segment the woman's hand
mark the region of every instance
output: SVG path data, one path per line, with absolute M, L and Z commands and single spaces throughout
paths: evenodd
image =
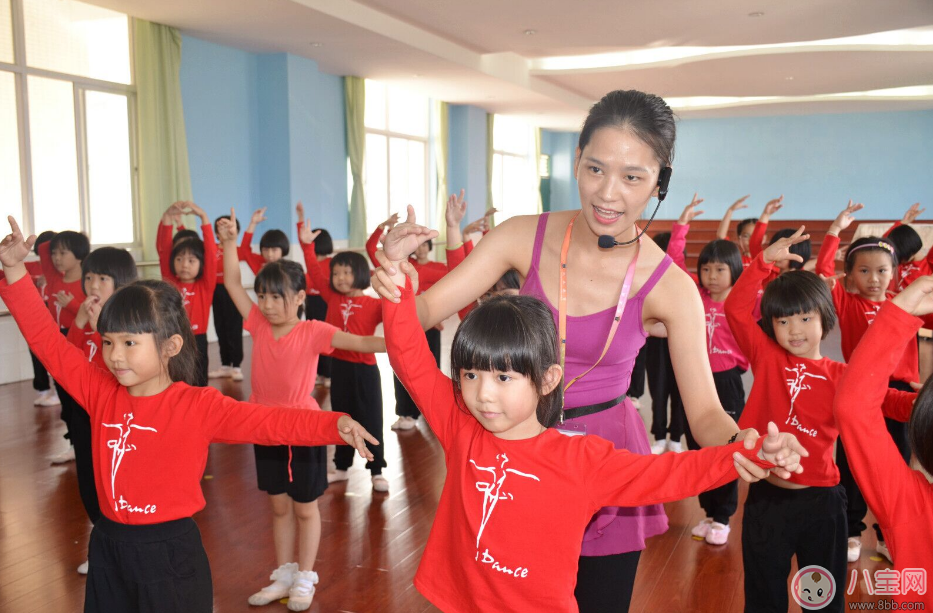
M 905 311 L 915 316 L 922 316 L 933 313 L 933 276 L 922 276 L 913 281 L 910 285 L 892 299 L 892 302 Z
M 901 221 L 902 224 L 909 224 L 914 222 L 925 210 L 920 208 L 920 203 L 914 203 L 905 213 Z
M 348 416 L 344 415 L 338 419 L 337 426 L 340 437 L 349 445 L 355 448 L 361 457 L 369 461 L 374 461 L 374 456 L 367 448 L 365 442 L 367 441 L 374 445 L 379 445 L 379 442 L 364 428 L 357 422 Z
M 804 262 L 801 256 L 791 253 L 789 249 L 793 245 L 809 239 L 809 234 L 804 234 L 805 226 L 801 226 L 792 236 L 779 239 L 765 249 L 762 253 L 762 257 L 765 263 L 772 263 L 780 261 L 791 261 Z
M 438 236 L 438 232 L 417 224 L 413 207 L 408 205 L 408 216 L 406 221 L 393 227 L 385 237 L 383 243 L 383 251 L 390 262 L 398 262 L 406 259 L 422 244 L 428 240 Z
M 694 218 L 704 213 L 702 210 L 698 211 L 696 209 L 697 206 L 705 200 L 703 199 L 698 199 L 697 193 L 695 193 L 690 203 L 684 209 L 679 218 L 677 223 L 680 225 L 689 225 Z
M 445 212 L 445 220 L 448 227 L 459 227 L 465 215 L 467 204 L 464 198 L 465 194 L 465 190 L 461 189 L 459 195 L 451 194 L 448 199 Z
M 235 211 L 233 207 L 231 207 L 229 218 L 220 218 L 217 223 L 218 237 L 221 243 L 225 245 L 232 244 L 231 248 L 236 249 L 235 245 L 237 237 L 237 233 L 235 219 Z
M 766 203 L 764 210 L 758 221 L 764 223 L 768 223 L 770 219 L 770 216 L 779 210 L 783 207 L 783 193 L 779 198 L 773 199 Z
M 793 434 L 780 432 L 775 422 L 768 422 L 768 434 L 763 443 L 758 455 L 760 459 L 770 462 L 776 466 L 771 471 L 782 479 L 788 479 L 794 474 L 800 474 L 804 471 L 800 463 L 802 457 L 808 457 L 809 453 L 799 442 Z
M 853 204 L 852 200 L 850 199 L 845 209 L 841 211 L 829 228 L 827 233 L 839 236 L 841 232 L 847 229 L 855 221 L 854 214 L 865 207 L 860 203 Z
M 12 268 L 19 266 L 25 267 L 22 263 L 32 250 L 37 237 L 33 235 L 28 238 L 24 238 L 21 230 L 13 216 L 7 216 L 11 231 L 0 243 L 0 261 L 4 268 Z

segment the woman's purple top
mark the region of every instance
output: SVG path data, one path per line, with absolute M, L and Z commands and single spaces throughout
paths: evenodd
M 572 408 L 599 403 L 622 396 L 628 391 L 635 360 L 648 335 L 642 324 L 642 310 L 645 298 L 673 261 L 666 256 L 635 296 L 629 299 L 612 344 L 600 364 L 571 387 L 565 394 L 565 407 Z M 600 510 L 587 527 L 581 552 L 582 556 L 602 556 L 644 550 L 646 538 L 665 532 L 669 526 L 662 504 L 630 508 L 607 507 Z M 600 312 L 582 316 L 567 316 L 566 382 L 594 365 L 607 340 L 616 306 Z M 585 424 L 587 435 L 597 435 L 612 442 L 616 448 L 624 448 L 638 454 L 651 454 L 645 424 L 627 397 L 623 402 L 607 410 L 568 421 Z M 545 213 L 539 217 L 532 262 L 520 293 L 541 299 L 550 309 L 557 324 L 558 312 L 545 295 L 539 275 L 539 261 L 549 214 Z

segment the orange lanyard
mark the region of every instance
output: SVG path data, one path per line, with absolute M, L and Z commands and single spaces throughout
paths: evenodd
M 567 259 L 575 217 L 570 222 L 567 227 L 561 250 L 560 261 L 560 280 L 558 306 L 559 315 L 560 359 L 561 370 L 565 370 L 567 335 L 567 282 L 566 277 Z M 596 367 L 606 355 L 616 333 L 628 299 L 634 277 L 640 244 L 640 239 L 636 246 L 636 252 L 629 265 L 626 273 L 614 317 L 605 346 L 596 362 L 587 370 L 564 385 L 562 393 L 566 392 L 572 385 Z M 563 404 L 562 402 L 561 423 L 563 423 Z

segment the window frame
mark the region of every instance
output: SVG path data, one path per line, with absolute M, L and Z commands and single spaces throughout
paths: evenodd
M 503 149 L 496 149 L 494 140 L 492 151 L 493 159 L 492 167 L 494 174 L 498 156 L 500 156 L 502 166 L 500 173 L 503 179 L 500 189 L 496 190 L 494 182 L 492 188 L 493 202 L 488 206 L 497 206 L 502 213 L 507 213 L 505 201 L 506 192 L 505 181 L 505 158 L 511 158 L 522 161 L 526 165 L 529 181 L 532 171 L 537 172 L 537 160 L 534 160 L 534 150 L 531 146 L 526 153 L 517 153 Z M 506 217 L 502 216 L 503 221 L 514 216 L 537 214 L 534 199 L 530 194 L 529 199 L 530 210 L 517 212 Z M 532 132 L 536 128 L 531 125 L 525 125 Z M 533 135 L 529 134 L 529 139 Z
M 136 103 L 136 82 L 134 48 L 134 34 L 131 17 L 127 14 L 131 84 L 123 84 L 27 66 L 23 0 L 10 0 L 14 60 L 12 64 L 0 61 L 0 71 L 13 73 L 14 80 L 20 163 L 20 181 L 22 198 L 20 215 L 24 234 L 36 234 L 32 168 L 32 151 L 30 135 L 28 91 L 28 77 L 35 76 L 67 82 L 72 85 L 75 117 L 75 132 L 80 230 L 94 240 L 90 233 L 91 218 L 87 152 L 87 127 L 85 107 L 85 92 L 95 91 L 126 96 L 128 116 L 130 173 L 133 239 L 129 243 L 106 243 L 118 247 L 139 248 L 141 234 L 139 205 L 138 126 Z

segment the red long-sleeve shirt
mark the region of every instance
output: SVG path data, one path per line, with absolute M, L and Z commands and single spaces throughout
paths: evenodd
M 895 570 L 924 569 L 927 574 L 933 569 L 933 487 L 921 473 L 908 468 L 890 437 L 878 435 L 885 432 L 883 413 L 877 409 L 884 401 L 889 380 L 899 364 L 896 353 L 889 350 L 892 345 L 913 341 L 921 322 L 892 303 L 882 306 L 875 321 L 853 353 L 846 373 L 839 383 L 834 409 L 839 429 L 846 442 L 846 452 L 849 464 L 861 491 L 883 528 L 886 542 L 893 556 Z M 924 596 L 912 590 L 893 597 L 896 602 L 920 601 L 933 608 L 933 590 L 928 587 Z
M 758 221 L 755 225 L 751 236 L 749 240 L 749 249 L 750 259 L 754 260 L 763 250 L 762 244 L 767 233 L 768 223 Z M 743 257 L 743 264 L 744 262 L 744 255 Z
M 75 324 L 70 328 L 67 336 L 67 340 L 82 351 L 88 361 L 98 366 L 106 371 L 107 367 L 103 360 L 103 356 L 101 350 L 102 346 L 102 342 L 100 334 L 93 330 L 88 323 L 82 329 Z
M 56 269 L 52 263 L 51 254 L 51 241 L 46 241 L 39 246 L 38 251 L 42 273 L 46 280 L 45 294 L 47 302 L 47 308 L 58 325 L 62 328 L 70 328 L 81 305 L 86 298 L 82 285 L 82 279 L 80 275 L 77 281 L 65 282 L 63 274 Z M 74 297 L 65 307 L 61 307 L 56 299 L 55 294 L 61 291 L 71 293 Z
M 929 249 L 925 258 L 918 260 L 903 261 L 899 263 L 897 272 L 892 282 L 892 289 L 897 293 L 902 291 L 915 280 L 921 276 L 925 276 L 933 274 L 933 249 Z M 902 225 L 902 221 L 897 221 L 884 233 L 883 237 L 888 237 L 892 230 Z
M 246 262 L 254 275 L 258 273 L 262 266 L 266 263 L 262 255 L 252 251 L 251 245 L 254 234 L 250 232 L 244 232 L 242 240 L 238 250 L 238 256 L 240 260 Z
M 470 240 L 453 249 L 447 249 L 446 256 L 448 272 L 450 272 L 460 264 L 473 249 L 473 242 Z M 462 308 L 458 313 L 459 316 L 462 321 L 477 305 L 476 301 Z
M 884 302 L 871 301 L 855 293 L 846 292 L 843 282 L 836 282 L 832 290 L 832 296 L 839 320 L 843 358 L 848 362 L 854 350 L 875 319 Z M 907 382 L 919 382 L 918 348 L 915 338 L 901 345 L 900 360 L 892 375 L 892 380 Z M 826 234 L 817 261 L 816 273 L 829 277 L 835 274 L 835 257 L 840 241 L 838 236 Z M 895 346 L 889 344 L 889 352 Z
M 170 282 L 178 288 L 182 295 L 184 305 L 190 321 L 192 331 L 195 335 L 206 334 L 214 292 L 217 282 L 217 246 L 211 225 L 207 224 L 202 225 L 202 232 L 204 248 L 204 269 L 200 277 L 189 283 L 183 283 L 172 271 L 172 264 L 170 260 L 172 248 L 172 225 L 160 224 L 157 236 L 157 248 L 163 280 Z
M 811 454 L 801 460 L 803 474 L 793 474 L 788 481 L 809 486 L 835 486 L 839 481 L 839 471 L 833 459 L 833 446 L 839 433 L 831 409 L 838 382 L 845 370 L 845 365 L 825 357 L 818 360 L 797 357 L 790 354 L 762 331 L 752 314 L 762 282 L 768 275 L 770 267 L 758 256 L 734 285 L 725 303 L 726 315 L 731 329 L 742 351 L 749 360 L 755 378 L 739 424 L 740 428 L 754 428 L 761 432 L 766 431 L 768 421 L 774 421 L 781 430 L 794 433 Z M 888 389 L 884 402 L 885 415 L 905 422 L 909 417 L 916 394 Z
M 343 443 L 336 426 L 340 413 L 269 407 L 236 401 L 211 387 L 192 387 L 178 381 L 154 396 L 135 397 L 110 374 L 89 363 L 85 355 L 66 340 L 41 308 L 41 300 L 32 284 L 25 279 L 11 285 L 0 281 L 0 294 L 32 349 L 53 376 L 88 413 L 91 421 L 94 473 L 102 513 L 113 521 L 126 524 L 152 524 L 190 516 L 202 509 L 205 503 L 200 485 L 210 442 L 314 446 Z
M 383 301 L 387 349 L 392 366 L 444 447 L 447 475 L 432 529 L 414 581 L 416 588 L 440 609 L 452 613 L 477 611 L 563 613 L 578 611 L 573 594 L 581 542 L 585 528 L 598 508 L 606 506 L 640 506 L 685 498 L 736 479 L 732 456 L 736 450 L 765 468 L 771 465 L 756 458 L 758 449 L 748 450 L 740 443 L 679 454 L 636 455 L 595 436 L 567 437 L 552 429 L 525 440 L 504 440 L 485 430 L 473 416 L 457 406 L 451 380 L 438 370 L 420 328 L 411 289 L 403 289 L 400 304 Z
M 378 299 L 365 295 L 351 297 L 337 292 L 331 289 L 329 279 L 316 260 L 313 243 L 301 243 L 310 282 L 309 286 L 317 290 L 328 305 L 326 322 L 344 331 L 361 336 L 372 336 L 376 328 L 382 321 L 382 312 Z M 376 364 L 375 354 L 354 352 L 336 348 L 330 356 L 344 361 L 374 365 Z

